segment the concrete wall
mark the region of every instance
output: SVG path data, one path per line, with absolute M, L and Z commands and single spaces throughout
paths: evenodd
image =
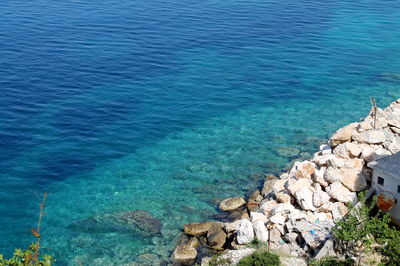
M 373 171 L 372 186 L 376 189 L 377 193 L 378 194 L 383 191 L 387 191 L 392 193 L 395 198 L 397 199 L 397 203 L 394 208 L 390 211 L 393 220 L 396 224 L 400 225 L 400 193 L 397 192 L 398 186 L 399 184 L 400 186 L 400 180 L 388 175 L 384 173 L 378 169 L 374 169 Z M 377 184 L 378 176 L 384 178 L 384 186 Z

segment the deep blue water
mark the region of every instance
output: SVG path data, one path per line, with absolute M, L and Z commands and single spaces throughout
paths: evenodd
M 35 193 L 49 192 L 43 227 L 44 251 L 57 258 L 57 265 L 121 265 L 125 263 L 152 264 L 167 259 L 184 223 L 212 219 L 217 212 L 216 203 L 221 197 L 246 194 L 259 185 L 258 173 L 279 174 L 292 160 L 307 157 L 336 129 L 365 115 L 369 109 L 369 96 L 375 96 L 382 107 L 400 96 L 400 5 L 399 1 L 355 0 L 351 1 L 337 0 L 249 0 L 167 1 L 105 0 L 37 1 L 4 0 L 0 5 L 0 253 L 11 254 L 13 248 L 26 246 L 35 239 L 29 233 L 36 222 L 38 211 Z M 123 232 L 79 232 L 71 230 L 70 224 L 93 215 L 144 208 L 162 221 L 162 236 L 149 237 Z M 288 147 L 301 149 L 300 155 L 288 158 L 280 156 L 279 151 Z

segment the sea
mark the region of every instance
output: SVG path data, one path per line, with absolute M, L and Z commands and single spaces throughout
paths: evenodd
M 167 263 L 186 223 L 217 219 L 222 215 L 218 210 L 218 202 L 227 196 L 247 196 L 261 185 L 264 175 L 278 175 L 295 161 L 310 158 L 335 130 L 368 114 L 372 95 L 381 108 L 400 97 L 400 2 L 396 0 L 178 0 L 34 0 L 2 0 L 0 4 L 0 252 L 9 257 L 16 248 L 25 248 L 37 239 L 30 232 L 37 226 L 40 199 L 46 191 L 47 196 L 41 228 L 41 253 L 53 256 L 56 265 L 158 265 Z M 136 217 L 136 222 L 145 224 L 136 229 L 117 218 L 124 214 Z M 145 229 L 159 220 L 159 233 Z

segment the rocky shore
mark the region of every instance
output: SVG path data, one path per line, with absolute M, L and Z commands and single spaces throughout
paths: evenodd
M 184 225 L 184 233 L 172 255 L 173 262 L 177 265 L 191 265 L 195 263 L 207 265 L 211 254 L 219 253 L 224 258 L 229 258 L 234 265 L 244 256 L 251 254 L 255 250 L 248 245 L 255 241 L 265 242 L 270 250 L 276 251 L 285 256 L 284 265 L 307 265 L 304 259 L 314 257 L 325 243 L 331 236 L 331 228 L 348 213 L 347 202 L 357 203 L 357 192 L 368 189 L 370 184 L 372 170 L 367 166 L 369 162 L 400 152 L 400 98 L 384 109 L 372 107 L 370 114 L 359 122 L 352 123 L 338 130 L 333 134 L 328 143 L 321 145 L 319 151 L 309 160 L 294 163 L 292 168 L 278 177 L 266 175 L 263 187 L 253 192 L 247 200 L 241 197 L 228 198 L 219 203 L 219 207 L 222 211 L 235 214 L 236 219 L 228 222 L 209 221 L 189 224 Z M 335 255 L 334 246 L 328 253 Z

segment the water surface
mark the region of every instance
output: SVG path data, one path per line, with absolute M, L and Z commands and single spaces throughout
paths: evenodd
M 38 212 L 35 193 L 49 192 L 47 212 L 43 225 L 44 251 L 53 255 L 59 265 L 121 265 L 131 263 L 156 265 L 160 260 L 167 260 L 184 223 L 212 219 L 217 212 L 216 203 L 223 197 L 245 194 L 259 185 L 259 174 L 278 174 L 294 160 L 308 157 L 334 130 L 365 115 L 369 109 L 369 96 L 375 96 L 382 107 L 400 96 L 400 6 L 398 1 L 280 0 L 138 1 L 134 0 L 62 1 L 39 0 L 32 2 L 16 0 L 0 2 L 0 252 L 9 255 L 14 247 L 24 247 L 34 240 L 29 229 L 35 226 Z M 143 209 L 162 221 L 161 235 L 152 236 L 115 230 L 99 232 L 72 230 L 70 225 L 90 216 Z M 288 147 L 300 150 L 289 158 L 281 155 Z

